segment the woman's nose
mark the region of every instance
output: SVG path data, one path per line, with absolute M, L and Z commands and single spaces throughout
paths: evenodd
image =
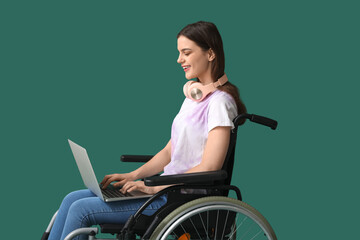
M 180 54 L 177 60 L 177 64 L 178 62 L 179 64 L 183 62 L 183 60 Z

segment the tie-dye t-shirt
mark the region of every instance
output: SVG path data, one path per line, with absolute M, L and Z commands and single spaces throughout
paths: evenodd
M 225 92 L 217 90 L 200 102 L 196 102 L 186 98 L 183 103 L 179 112 L 173 121 L 171 133 L 171 162 L 166 166 L 165 166 L 163 175 L 167 175 L 183 173 L 201 163 L 203 153 L 207 140 L 209 131 L 218 126 L 228 126 L 234 128 L 232 120 L 237 116 L 237 109 L 236 104 L 232 96 Z

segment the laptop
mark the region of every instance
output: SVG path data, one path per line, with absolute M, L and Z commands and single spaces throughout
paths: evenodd
M 106 189 L 102 189 L 99 184 L 95 175 L 94 171 L 87 153 L 86 149 L 68 139 L 69 144 L 73 154 L 85 186 L 101 199 L 106 202 L 109 202 L 125 200 L 137 198 L 148 198 L 152 196 L 138 191 L 134 191 L 130 193 L 122 194 L 119 190 L 121 188 L 116 188 L 110 184 Z

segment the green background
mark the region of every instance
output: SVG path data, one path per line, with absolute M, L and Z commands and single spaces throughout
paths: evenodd
M 280 239 L 356 239 L 359 235 L 357 231 L 359 208 L 359 103 L 359 5 L 354 1 L 258 1 L 132 1 L 12 1 L 0 3 L 1 44 L 0 61 L 0 97 L 1 111 L 0 140 L 1 180 L 3 188 L 1 195 L 1 239 L 19 239 L 28 235 L 30 239 L 39 239 L 64 196 L 71 191 L 84 187 L 67 142 L 69 138 L 87 148 L 99 180 L 107 173 L 124 172 L 134 169 L 137 165 L 120 163 L 119 158 L 121 154 L 154 154 L 165 146 L 170 137 L 171 124 L 183 101 L 182 87 L 185 82 L 184 73 L 177 62 L 176 34 L 187 24 L 200 20 L 212 21 L 217 25 L 223 38 L 226 60 L 226 72 L 230 80 L 237 85 L 250 113 L 260 114 L 278 120 L 279 126 L 276 131 L 249 122 L 239 129 L 233 183 L 241 188 L 245 201 L 259 210 L 269 221 Z M 26 193 L 25 197 L 17 194 L 20 190 Z

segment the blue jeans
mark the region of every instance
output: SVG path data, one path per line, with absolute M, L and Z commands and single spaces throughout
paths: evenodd
M 73 192 L 67 195 L 64 199 L 61 205 L 53 226 L 50 233 L 49 240 L 62 240 L 71 232 L 76 229 L 84 227 L 89 227 L 93 225 L 107 223 L 113 223 L 124 224 L 130 216 L 136 212 L 147 199 L 134 199 L 107 203 L 103 201 L 89 190 L 86 189 Z M 159 198 L 149 205 L 143 213 L 147 215 L 151 215 L 159 208 L 166 203 L 166 197 L 164 196 Z M 86 235 L 81 237 L 80 239 L 87 239 Z M 77 236 L 75 239 L 79 239 Z

